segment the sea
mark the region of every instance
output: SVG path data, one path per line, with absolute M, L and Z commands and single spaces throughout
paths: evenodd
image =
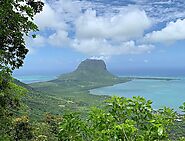
M 13 77 L 26 84 L 29 84 L 39 82 L 43 82 L 55 79 L 59 76 L 53 75 L 16 75 L 14 76 Z
M 155 109 L 163 108 L 164 106 L 172 108 L 176 111 L 180 111 L 179 106 L 181 106 L 185 100 L 185 77 L 169 77 L 167 78 L 172 78 L 175 80 L 168 81 L 164 80 L 140 79 L 136 79 L 126 83 L 123 83 L 112 86 L 104 87 L 96 89 L 90 90 L 90 93 L 96 95 L 101 95 L 118 96 L 131 98 L 134 96 L 141 96 L 147 99 L 148 100 L 152 100 L 153 102 L 152 106 Z M 17 79 L 27 84 L 38 82 L 42 82 L 52 80 L 57 78 L 57 76 L 55 75 L 29 75 L 25 76 L 15 76 Z
M 119 84 L 112 86 L 95 89 L 91 90 L 90 92 L 91 94 L 100 95 L 119 96 L 124 97 L 131 98 L 134 96 L 140 96 L 153 101 L 152 107 L 155 109 L 161 109 L 159 108 L 169 107 L 173 109 L 178 112 L 180 112 L 179 106 L 180 107 L 185 101 L 185 77 L 181 77 L 175 78 L 173 77 L 174 80 L 166 81 L 167 80 L 162 80 L 142 79 L 136 79 L 126 83 Z

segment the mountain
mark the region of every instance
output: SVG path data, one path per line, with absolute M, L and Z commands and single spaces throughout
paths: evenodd
M 107 71 L 106 65 L 104 61 L 102 60 L 89 59 L 85 59 L 87 60 L 81 62 L 78 67 L 76 71 L 94 71 L 95 70 L 105 72 L 103 71 Z
M 66 74 L 60 75 L 57 79 L 45 82 L 33 83 L 28 86 L 31 86 L 36 92 L 37 93 L 33 93 L 32 98 L 27 102 L 30 107 L 32 108 L 31 113 L 33 115 L 37 117 L 45 112 L 48 112 L 54 114 L 60 114 L 64 112 L 66 110 L 79 111 L 84 112 L 89 109 L 88 108 L 93 106 L 98 105 L 108 97 L 106 96 L 99 96 L 90 94 L 90 90 L 93 89 L 106 86 L 110 86 L 115 84 L 122 83 L 129 81 L 131 79 L 125 78 L 120 78 L 110 73 L 107 69 L 105 62 L 102 60 L 87 59 L 83 61 L 82 61 L 77 68 L 77 69 L 70 73 Z
M 23 99 L 29 108 L 28 113 L 30 115 L 35 119 L 41 119 L 43 114 L 47 112 L 47 113 L 56 114 L 56 115 L 61 114 L 67 111 L 83 112 L 84 113 L 88 111 L 90 107 L 95 107 L 93 106 L 101 105 L 102 101 L 103 101 L 109 97 L 105 95 L 94 95 L 90 93 L 90 90 L 97 88 L 114 85 L 120 83 L 124 83 L 129 81 L 133 79 L 133 78 L 123 77 L 125 78 L 118 77 L 110 73 L 107 69 L 105 62 L 102 60 L 98 60 L 86 59 L 80 63 L 76 70 L 70 73 L 59 76 L 57 79 L 45 82 L 40 82 L 27 85 L 16 80 L 16 84 L 20 85 L 29 89 L 30 90 L 27 96 Z
M 69 81 L 80 81 L 97 82 L 115 81 L 119 80 L 119 78 L 110 73 L 107 69 L 105 62 L 103 60 L 87 59 L 83 61 L 82 61 L 74 72 L 68 74 L 62 75 L 58 78 L 58 80 Z

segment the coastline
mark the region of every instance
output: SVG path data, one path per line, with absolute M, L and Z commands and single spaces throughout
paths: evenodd
M 61 76 L 59 75 L 23 75 L 21 76 L 14 76 L 14 78 L 15 78 L 22 82 L 22 83 L 29 84 L 27 85 L 31 84 L 43 82 L 46 82 L 54 80 L 59 78 Z M 181 79 L 174 77 L 170 77 L 154 76 L 117 76 L 119 80 L 117 81 L 122 81 L 111 85 L 106 85 L 106 84 L 102 86 L 99 86 L 95 88 L 94 89 L 102 87 L 111 86 L 122 83 L 125 83 L 125 79 L 129 79 L 129 81 L 131 81 L 137 79 L 155 80 L 161 80 L 170 81 L 177 80 L 181 80 Z
M 182 80 L 178 78 L 166 77 L 131 77 L 129 78 L 133 80 L 138 79 L 151 80 L 158 80 L 169 81 L 178 80 Z
M 51 75 L 23 75 L 21 76 L 14 76 L 14 78 L 22 82 L 23 83 L 30 85 L 31 84 L 36 83 L 45 82 L 59 78 L 57 77 L 59 76 Z
M 135 77 L 121 76 L 123 77 L 118 76 L 116 79 L 112 79 L 109 81 L 99 81 L 95 83 L 94 81 L 93 83 L 86 81 L 68 81 L 70 80 L 63 81 L 57 78 L 52 81 L 51 80 L 43 82 L 40 82 L 29 84 L 33 89 L 38 91 L 43 97 L 42 98 L 46 101 L 52 101 L 56 108 L 57 107 L 55 111 L 60 112 L 61 110 L 57 103 L 53 102 L 57 100 L 53 99 L 48 99 L 47 95 L 51 95 L 61 101 L 60 99 L 69 99 L 69 98 L 75 103 L 80 104 L 78 103 L 83 103 L 88 106 L 87 107 L 79 106 L 78 108 L 79 110 L 90 107 L 101 104 L 104 100 L 111 97 L 112 96 L 107 93 L 97 95 L 90 92 L 92 91 L 90 90 L 117 85 L 121 84 L 126 85 L 128 85 L 124 83 L 130 82 L 131 83 L 133 82 L 131 81 L 145 79 L 149 81 L 152 80 L 159 80 L 157 81 L 152 81 L 156 83 L 157 83 L 161 81 L 161 80 L 165 82 L 163 83 L 168 83 L 164 81 L 173 80 L 179 80 L 175 78 L 153 77 Z M 139 88 L 143 89 L 144 87 L 143 86 L 139 87 Z M 131 88 L 134 89 L 135 85 Z M 48 109 L 49 112 L 52 109 Z M 38 98 L 35 94 L 36 99 Z M 61 103 L 66 104 L 62 102 L 59 103 Z
M 178 78 L 166 77 L 146 77 L 142 76 L 144 77 L 140 76 L 136 77 L 135 76 L 131 77 L 127 76 L 120 76 L 118 77 L 121 81 L 117 83 L 109 85 L 98 86 L 88 90 L 89 91 L 100 88 L 112 86 L 119 84 L 123 84 L 134 80 L 150 80 L 163 81 L 167 81 L 182 80 Z

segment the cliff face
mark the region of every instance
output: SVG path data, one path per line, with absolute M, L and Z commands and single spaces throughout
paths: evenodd
M 87 81 L 91 82 L 106 81 L 113 80 L 117 79 L 117 77 L 113 75 L 107 70 L 105 62 L 103 60 L 87 59 L 83 61 L 82 61 L 74 72 L 68 74 L 62 75 L 58 78 L 61 80 L 70 80 Z
M 102 60 L 86 59 L 86 60 L 81 62 L 76 70 L 77 71 L 85 70 L 88 71 L 107 71 L 106 65 L 104 61 Z

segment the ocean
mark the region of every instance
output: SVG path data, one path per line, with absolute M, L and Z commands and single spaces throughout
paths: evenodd
M 163 80 L 157 80 L 137 79 L 126 83 L 118 84 L 113 86 L 105 87 L 100 88 L 91 90 L 90 93 L 96 95 L 100 95 L 119 96 L 128 97 L 130 98 L 134 96 L 141 96 L 149 100 L 153 101 L 152 107 L 155 109 L 163 108 L 165 106 L 172 108 L 177 111 L 179 111 L 179 106 L 181 106 L 185 100 L 185 77 L 178 77 L 178 80 L 167 81 Z M 52 80 L 57 78 L 57 76 L 55 75 L 29 75 L 25 76 L 13 76 L 22 82 L 28 84 L 38 82 L 42 82 Z
M 26 84 L 27 84 L 39 82 L 43 82 L 55 79 L 58 77 L 55 75 L 24 75 L 20 76 L 15 76 L 13 77 Z
M 163 108 L 164 106 L 172 108 L 177 111 L 180 111 L 179 108 L 185 101 L 185 78 L 181 77 L 183 78 L 178 78 L 179 80 L 166 81 L 164 80 L 152 80 L 142 79 L 138 79 L 125 83 L 119 84 L 112 86 L 95 89 L 91 90 L 90 93 L 93 94 L 98 95 L 102 95 L 117 96 L 126 97 L 130 98 L 134 96 L 141 96 L 147 99 L 148 100 L 152 100 L 153 102 L 152 106 L 155 109 Z

